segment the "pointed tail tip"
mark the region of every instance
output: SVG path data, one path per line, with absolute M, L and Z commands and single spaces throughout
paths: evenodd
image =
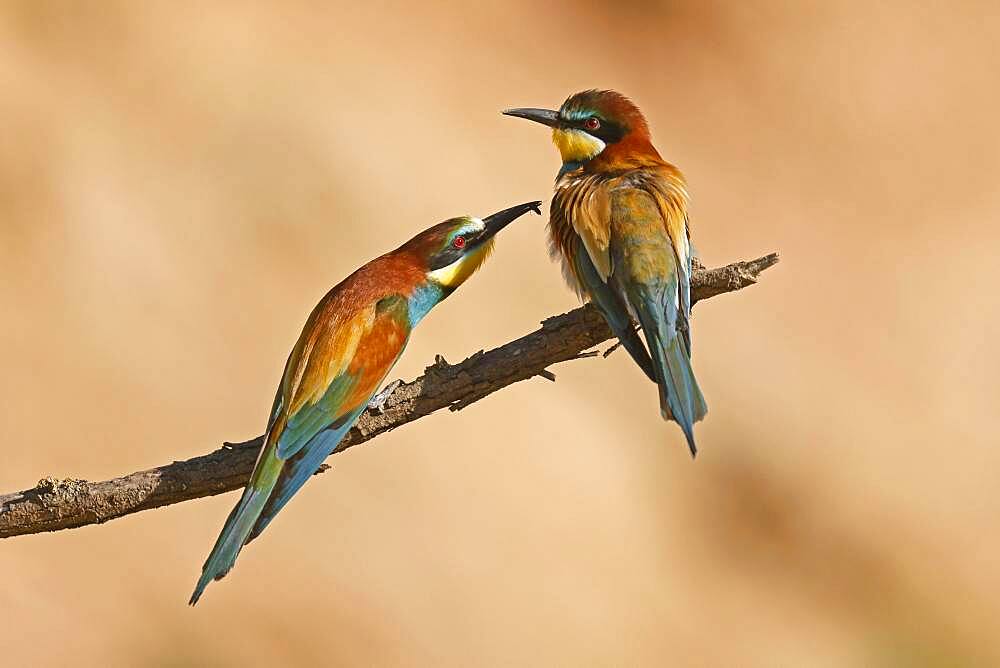
M 188 602 L 188 605 L 193 607 L 197 604 L 203 592 L 205 587 L 200 582 L 194 591 L 191 596 Z
M 696 459 L 697 453 L 698 452 L 693 433 L 693 430 L 685 430 L 685 435 L 692 459 Z
M 208 584 L 210 584 L 213 580 L 217 580 L 221 577 L 209 577 L 204 570 L 188 602 L 188 605 L 193 607 L 197 604 L 204 592 Z
M 675 422 L 681 429 L 685 437 L 692 459 L 696 458 L 698 452 L 693 429 L 693 424 L 686 425 L 675 419 L 672 413 L 667 409 L 661 409 L 661 415 L 664 420 Z

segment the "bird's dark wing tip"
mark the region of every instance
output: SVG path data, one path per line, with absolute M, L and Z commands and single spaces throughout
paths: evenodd
M 530 210 L 534 212 L 539 215 L 542 215 L 541 206 L 543 201 L 535 201 L 530 204 Z

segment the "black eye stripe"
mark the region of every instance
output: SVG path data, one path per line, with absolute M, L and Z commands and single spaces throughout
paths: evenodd
M 476 240 L 483 232 L 473 230 L 453 237 L 450 242 L 430 258 L 429 269 L 434 270 L 442 268 L 449 265 L 462 258 Z M 464 241 L 460 244 L 456 246 L 456 240 L 460 238 Z
M 456 249 L 450 243 L 449 246 L 432 257 L 428 267 L 433 270 L 439 269 L 449 265 L 461 258 L 464 250 Z
M 626 129 L 617 123 L 592 116 L 579 121 L 567 124 L 600 139 L 608 144 L 614 143 L 619 141 L 626 135 Z M 591 129 L 587 127 L 587 122 L 593 118 L 599 122 L 599 127 Z

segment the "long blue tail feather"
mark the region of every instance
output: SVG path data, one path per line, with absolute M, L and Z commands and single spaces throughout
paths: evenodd
M 692 426 L 707 414 L 707 405 L 695 378 L 685 344 L 676 327 L 676 307 L 671 303 L 665 308 L 656 299 L 644 298 L 648 293 L 639 290 L 632 292 L 637 298 L 633 303 L 639 317 L 656 373 L 660 396 L 661 414 L 665 420 L 674 420 L 681 427 L 692 455 L 698 454 Z
M 189 601 L 189 605 L 195 605 L 210 582 L 221 579 L 231 570 L 239 553 L 246 541 L 270 495 L 281 471 L 283 462 L 275 459 L 269 462 L 261 461 L 261 465 L 257 467 L 240 500 L 229 516 L 203 568 L 201 576 Z
M 271 495 L 262 509 L 256 522 L 246 539 L 247 544 L 259 536 L 270 522 L 299 489 L 303 486 L 322 464 L 337 448 L 339 444 L 366 406 L 364 403 L 361 408 L 345 417 L 339 424 L 317 434 L 307 445 L 287 461 Z

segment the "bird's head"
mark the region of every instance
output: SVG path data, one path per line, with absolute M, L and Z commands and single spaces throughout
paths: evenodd
M 493 249 L 495 235 L 511 222 L 530 211 L 540 214 L 541 201 L 534 201 L 508 208 L 482 219 L 467 216 L 449 219 L 425 230 L 398 249 L 415 257 L 425 271 L 427 280 L 440 286 L 450 292 L 467 280 L 485 261 Z
M 566 99 L 558 111 L 534 108 L 518 108 L 504 110 L 503 114 L 535 121 L 552 128 L 552 138 L 560 153 L 564 165 L 574 168 L 582 165 L 607 152 L 622 154 L 630 153 L 658 155 L 652 146 L 647 122 L 638 107 L 629 99 L 618 92 L 607 90 L 587 90 L 573 95 Z

